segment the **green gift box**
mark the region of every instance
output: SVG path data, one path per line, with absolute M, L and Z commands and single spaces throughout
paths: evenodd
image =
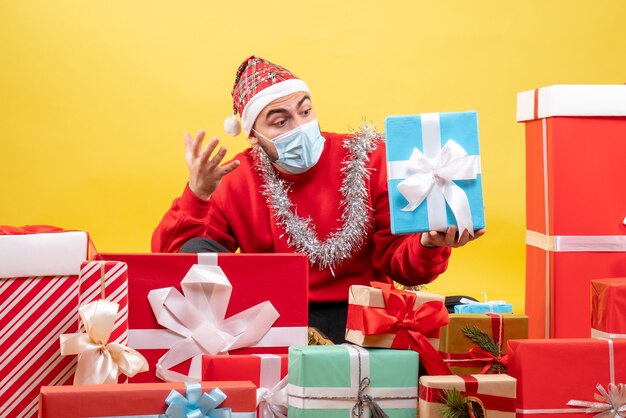
M 348 344 L 329 346 L 297 346 L 289 348 L 288 392 L 289 398 L 288 417 L 293 418 L 337 418 L 368 417 L 372 415 L 370 409 L 380 408 L 391 418 L 415 418 L 417 413 L 418 354 L 412 350 L 368 349 Z

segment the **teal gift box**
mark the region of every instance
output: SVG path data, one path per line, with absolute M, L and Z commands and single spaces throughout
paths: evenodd
M 476 111 L 439 113 L 387 117 L 385 123 L 388 184 L 392 234 L 400 234 L 429 231 L 446 231 L 449 226 L 454 225 L 461 231 L 466 229 L 472 232 L 485 227 L 479 149 L 478 120 Z
M 331 346 L 312 346 L 290 347 L 289 352 L 288 391 L 289 398 L 288 417 L 293 418 L 336 418 L 369 417 L 371 408 L 380 408 L 391 418 L 415 418 L 417 413 L 418 354 L 412 350 L 368 349 L 348 344 Z
M 504 303 L 475 303 L 471 304 L 462 304 L 454 306 L 454 314 L 477 314 L 496 313 L 505 314 L 509 313 L 513 313 L 512 304 Z

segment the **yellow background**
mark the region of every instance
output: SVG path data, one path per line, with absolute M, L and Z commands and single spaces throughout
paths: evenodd
M 224 138 L 231 156 L 248 146 L 245 137 L 229 138 L 222 132 L 223 119 L 231 113 L 230 92 L 237 66 L 246 57 L 255 53 L 290 69 L 309 83 L 323 130 L 341 131 L 358 126 L 363 117 L 379 122 L 381 129 L 386 115 L 443 111 L 478 110 L 479 118 L 488 234 L 479 241 L 454 252 L 448 272 L 429 287 L 431 291 L 478 296 L 485 289 L 490 298 L 511 300 L 519 313 L 523 310 L 525 205 L 523 126 L 515 123 L 516 92 L 543 86 L 569 83 L 614 84 L 626 82 L 626 3 L 622 0 L 592 2 L 579 0 L 557 1 L 319 1 L 303 2 L 233 1 L 29 1 L 7 0 L 0 2 L 0 197 L 0 225 L 47 224 L 89 231 L 101 252 L 149 252 L 150 235 L 171 202 L 182 190 L 187 179 L 182 132 L 201 129 Z

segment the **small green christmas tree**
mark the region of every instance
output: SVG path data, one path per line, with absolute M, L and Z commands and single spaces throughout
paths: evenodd
M 495 357 L 500 357 L 501 353 L 498 344 L 486 333 L 476 326 L 470 327 L 467 326 L 461 329 L 465 336 L 467 337 L 477 344 L 477 346 L 485 350 Z M 496 361 L 490 366 L 489 372 L 500 374 L 506 374 L 508 370 L 506 365 Z

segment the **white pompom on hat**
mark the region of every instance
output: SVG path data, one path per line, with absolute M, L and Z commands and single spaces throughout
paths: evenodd
M 306 83 L 287 70 L 264 59 L 256 56 L 251 56 L 239 66 L 232 92 L 233 104 L 233 114 L 224 120 L 224 129 L 230 136 L 238 136 L 242 129 L 248 137 L 258 116 L 265 106 L 275 100 L 293 93 L 301 91 L 311 93 Z M 241 125 L 237 119 L 237 113 L 241 114 Z

